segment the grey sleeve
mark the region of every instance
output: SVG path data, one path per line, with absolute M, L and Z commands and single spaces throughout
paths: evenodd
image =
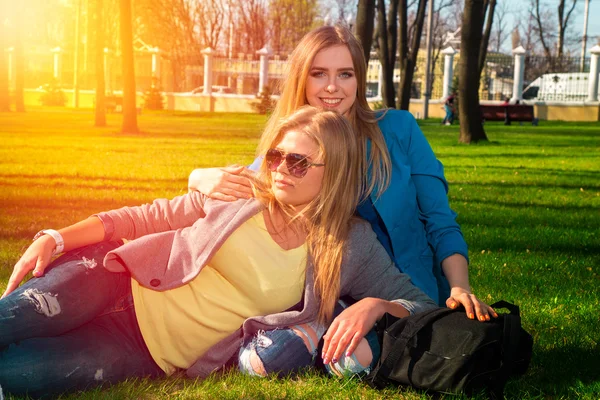
M 438 307 L 436 303 L 412 283 L 409 276 L 400 272 L 376 237 L 369 224 L 365 221 L 357 219 L 353 224 L 345 251 L 342 266 L 341 295 L 348 295 L 358 300 L 368 297 L 374 297 L 396 302 L 402 305 L 412 314 Z

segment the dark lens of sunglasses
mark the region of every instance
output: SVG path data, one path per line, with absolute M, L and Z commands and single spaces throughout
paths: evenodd
M 306 175 L 308 168 L 308 162 L 305 156 L 297 153 L 290 153 L 285 155 L 286 167 L 291 175 L 300 178 L 304 177 Z M 280 151 L 276 149 L 269 149 L 265 156 L 265 160 L 269 169 L 274 172 L 279 166 L 283 160 L 284 154 Z
M 306 157 L 300 154 L 291 153 L 286 155 L 286 165 L 289 172 L 293 175 L 297 177 L 303 177 L 307 174 L 308 164 Z
M 279 151 L 275 149 L 269 149 L 266 154 L 265 160 L 269 169 L 273 171 L 278 168 L 282 161 L 283 154 Z

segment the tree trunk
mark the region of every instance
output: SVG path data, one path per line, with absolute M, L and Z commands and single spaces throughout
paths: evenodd
M 565 5 L 565 0 L 560 0 L 558 7 L 558 27 L 557 50 L 557 56 L 560 60 L 563 54 L 564 40 L 564 28 L 563 24 Z
M 396 14 L 387 15 L 393 21 L 388 21 L 386 17 L 385 4 L 385 0 L 378 0 L 377 5 L 378 14 L 377 12 L 378 25 L 377 23 L 379 50 L 379 58 L 382 68 L 383 81 L 382 94 L 384 106 L 393 108 L 395 105 L 395 90 L 393 82 L 393 78 L 395 59 L 395 37 L 389 34 L 396 28 Z M 390 5 L 390 11 L 394 5 L 398 0 L 391 0 Z M 389 28 L 393 25 L 393 29 Z
M 479 55 L 482 38 L 484 2 L 483 0 L 465 0 L 464 12 L 462 21 L 460 62 L 459 71 L 459 99 L 460 133 L 459 142 L 468 143 L 483 141 L 488 140 L 483 127 L 481 110 L 479 100 L 479 87 L 480 75 L 473 72 L 479 70 Z
M 106 126 L 106 97 L 104 59 L 104 31 L 103 24 L 104 20 L 103 5 L 103 0 L 95 0 L 96 6 L 95 25 L 96 53 L 95 62 L 96 66 L 95 70 L 96 74 L 96 92 L 95 125 L 97 127 L 102 127 Z
M 415 20 L 415 29 L 410 48 L 408 46 L 407 2 L 403 0 L 399 3 L 398 13 L 399 15 L 399 45 L 398 50 L 400 59 L 401 75 L 398 97 L 396 108 L 408 111 L 410 103 L 411 91 L 414 74 L 414 70 L 416 65 L 424 23 L 427 0 L 419 0 L 417 14 Z
M 134 60 L 131 9 L 131 0 L 120 0 L 120 29 L 123 77 L 123 104 L 122 111 L 123 115 L 122 130 L 123 133 L 138 133 L 136 102 L 136 90 L 135 83 Z
M 557 50 L 557 55 L 559 59 L 563 56 L 564 51 L 565 35 L 569 22 L 570 17 L 576 6 L 578 0 L 572 0 L 571 6 L 569 10 L 565 12 L 565 0 L 560 0 L 558 8 L 558 27 Z
M 487 10 L 487 18 L 485 27 L 482 38 L 480 47 L 479 60 L 479 75 L 480 77 L 485 65 L 485 61 L 487 54 L 488 45 L 493 25 L 493 21 L 496 4 L 496 0 L 485 0 L 483 11 L 481 17 L 482 21 L 485 20 L 486 14 L 486 8 Z
M 372 43 L 374 27 L 375 11 L 375 4 L 376 0 L 359 0 L 358 2 L 356 18 L 356 35 L 361 43 L 364 51 L 365 60 L 368 65 Z
M 4 24 L 1 20 L 0 22 L 0 112 L 5 112 L 10 111 L 10 95 L 9 91 L 8 70 L 7 59 L 5 50 L 6 46 L 6 40 L 7 30 Z M 2 10 L 4 14 L 5 8 L 3 4 L 1 11 Z

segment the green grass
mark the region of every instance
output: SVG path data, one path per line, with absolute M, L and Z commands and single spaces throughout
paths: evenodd
M 458 126 L 444 127 L 432 120 L 420 124 L 442 163 L 451 186 L 449 197 L 470 247 L 471 283 L 476 294 L 488 302 L 503 299 L 520 304 L 524 326 L 534 337 L 534 355 L 528 374 L 510 382 L 505 392 L 509 398 L 600 398 L 600 237 L 600 124 L 588 123 L 553 123 L 541 121 L 541 126 L 486 124 L 489 143 L 469 146 L 457 144 Z M 118 135 L 120 115 L 109 115 L 109 128 L 92 128 L 93 115 L 88 111 L 79 112 L 39 109 L 23 114 L 0 114 L 0 291 L 20 253 L 39 229 L 68 225 L 98 211 L 150 201 L 157 197 L 170 197 L 186 192 L 187 177 L 192 168 L 251 162 L 265 118 L 257 115 L 221 114 L 147 113 L 140 116 L 141 135 Z M 411 389 L 376 391 L 359 382 L 330 380 L 310 373 L 295 379 L 254 379 L 231 373 L 202 382 L 173 377 L 156 381 L 138 380 L 65 397 L 74 398 L 265 398 L 332 398 L 421 398 L 427 396 Z

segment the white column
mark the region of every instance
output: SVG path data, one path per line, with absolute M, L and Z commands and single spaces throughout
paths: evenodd
M 110 60 L 110 56 L 111 50 L 107 48 L 104 48 L 104 58 L 103 63 L 104 61 L 105 83 L 105 89 L 107 93 L 112 93 L 112 86 L 111 71 L 110 67 L 111 65 Z
M 600 46 L 597 45 L 590 49 L 591 56 L 588 95 L 587 101 L 592 102 L 598 101 L 598 96 L 599 74 L 600 70 L 599 68 L 600 50 Z
M 511 101 L 522 100 L 522 94 L 524 78 L 524 59 L 526 51 L 521 45 L 512 51 L 515 60 L 514 63 L 514 74 L 513 93 Z
M 212 94 L 212 71 L 213 51 L 209 46 L 200 52 L 204 55 L 204 85 L 203 94 L 208 95 Z
M 377 97 L 380 101 L 382 98 L 383 76 L 382 64 L 378 59 L 378 80 Z
M 8 70 L 8 80 L 9 90 L 15 90 L 15 68 L 14 49 L 15 48 L 11 47 L 7 49 L 6 50 L 7 54 Z
M 444 56 L 444 70 L 442 94 L 442 99 L 447 98 L 450 94 L 452 86 L 453 74 L 453 62 L 454 56 L 457 52 L 450 46 L 441 51 Z
M 268 84 L 268 79 L 269 57 L 271 54 L 270 49 L 266 46 L 256 52 L 260 56 L 259 79 L 259 87 L 258 94 L 260 95 Z
M 62 67 L 61 58 L 62 49 L 59 46 L 51 50 L 52 54 L 53 52 L 53 75 L 54 79 L 58 82 L 60 82 L 62 74 L 61 67 Z
M 244 75 L 245 74 L 241 73 L 237 75 L 236 82 L 236 93 L 239 94 L 243 94 L 244 84 Z
M 156 47 L 151 50 L 152 64 L 152 78 L 156 78 L 160 83 L 160 60 L 159 56 L 160 52 L 159 48 Z

